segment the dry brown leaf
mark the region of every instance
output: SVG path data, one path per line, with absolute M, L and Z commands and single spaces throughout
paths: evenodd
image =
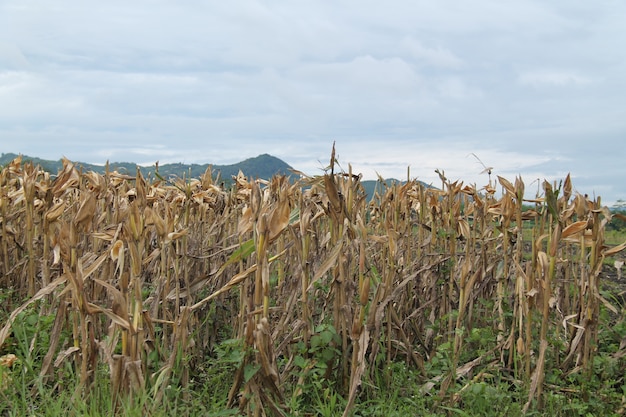
M 221 288 L 202 300 L 196 303 L 189 308 L 193 311 L 204 305 L 207 302 L 221 294 L 226 292 L 247 278 L 250 274 L 254 273 L 257 269 L 257 264 L 255 264 L 250 267 L 244 271 L 232 277 L 230 281 Z M 176 295 L 170 294 L 167 299 L 174 299 Z
M 117 240 L 112 247 L 110 251 L 110 256 L 113 261 L 117 261 L 119 257 L 123 254 L 124 248 L 124 242 L 121 240 Z
M 18 359 L 18 357 L 14 354 L 7 354 L 0 357 L 0 366 L 7 368 L 11 367 Z
M 576 317 L 578 317 L 578 313 L 577 313 L 565 316 L 562 322 L 562 326 L 567 333 L 567 326 L 568 324 L 576 328 L 584 330 L 584 327 L 581 326 L 575 323 L 571 323 L 570 320 Z
M 470 227 L 469 223 L 466 219 L 462 218 L 461 218 L 457 220 L 457 233 L 461 236 L 466 239 L 470 239 Z
M 530 290 L 526 292 L 526 296 L 530 298 L 533 297 L 539 293 L 538 289 L 535 287 Z
M 72 347 L 60 352 L 54 362 L 54 366 L 58 368 L 63 362 L 66 358 L 75 353 L 80 351 L 79 347 L 72 346 Z
M 63 213 L 65 209 L 66 205 L 66 204 L 65 200 L 64 200 L 57 203 L 45 213 L 45 218 L 48 223 L 52 223 L 58 219 Z
M 518 337 L 516 343 L 516 352 L 520 355 L 524 355 L 525 353 L 525 346 L 524 341 L 522 337 Z
M 279 201 L 275 207 L 272 210 L 270 214 L 269 227 L 269 238 L 270 242 L 275 240 L 283 231 L 289 224 L 291 210 L 289 202 L 287 199 L 284 199 Z
M 88 303 L 88 307 L 90 311 L 94 312 L 99 312 L 104 314 L 115 323 L 125 329 L 133 333 L 135 332 L 135 327 L 132 322 L 122 317 L 115 313 L 111 309 L 107 309 L 99 306 L 92 303 Z
M 188 229 L 186 228 L 176 232 L 172 232 L 167 234 L 167 236 L 165 240 L 165 243 L 169 243 L 175 240 L 179 239 L 188 234 Z
M 73 220 L 77 228 L 82 229 L 86 231 L 88 227 L 91 223 L 96 211 L 96 199 L 93 193 L 89 192 L 85 192 L 85 197 L 81 199 L 81 204 Z
M 602 252 L 603 256 L 610 256 L 615 254 L 625 249 L 626 247 L 626 242 L 624 242 L 621 244 L 605 250 Z
M 99 268 L 106 259 L 109 256 L 106 252 L 102 254 L 91 263 L 83 270 L 83 274 L 82 276 L 83 280 L 85 280 Z
M 506 179 L 500 176 L 497 176 L 500 183 L 505 189 L 506 191 L 510 193 L 514 196 L 516 195 L 515 186 L 514 188 L 513 184 Z
M 73 163 L 64 157 L 62 160 L 63 166 L 63 170 L 58 174 L 56 179 L 53 182 L 52 192 L 55 197 L 60 197 L 70 188 L 77 187 L 80 181 L 80 176 Z
M 547 340 L 541 340 L 540 343 L 539 356 L 537 360 L 537 364 L 532 374 L 527 403 L 523 406 L 523 413 L 526 414 L 533 400 L 537 394 L 537 391 L 541 392 L 541 385 L 543 384 L 544 376 L 544 371 L 546 351 L 548 346 Z
M 245 206 L 242 210 L 238 225 L 238 233 L 242 235 L 247 233 L 251 231 L 253 227 L 254 221 L 254 214 L 250 206 Z
M 362 377 L 366 367 L 367 363 L 365 356 L 369 346 L 370 334 L 368 327 L 362 327 L 362 330 L 358 340 L 358 352 L 356 356 L 357 360 L 357 364 L 355 366 L 350 378 L 350 385 L 348 401 L 341 417 L 347 417 L 351 412 L 353 403 L 356 398 L 358 388 L 362 382 Z
M 538 259 L 538 261 L 544 273 L 544 276 L 546 276 L 548 271 L 549 263 L 548 255 L 543 251 L 539 251 L 537 255 Z
M 561 238 L 564 239 L 572 235 L 574 235 L 580 232 L 585 230 L 588 224 L 589 223 L 585 220 L 586 221 L 578 221 L 569 225 L 564 229 L 563 230 L 561 234 Z
M 329 270 L 336 264 L 338 258 L 341 253 L 343 246 L 343 242 L 341 239 L 335 246 L 325 260 L 320 266 L 311 280 L 309 287 L 308 286 L 307 291 L 309 291 L 313 288 L 316 282 Z

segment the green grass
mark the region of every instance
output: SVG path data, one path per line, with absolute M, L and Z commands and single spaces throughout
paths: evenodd
M 226 407 L 234 372 L 243 359 L 242 347 L 233 340 L 222 341 L 213 357 L 206 358 L 193 368 L 189 386 L 184 389 L 176 385 L 174 377 L 161 404 L 156 407 L 150 389 L 140 396 L 124 399 L 115 409 L 112 402 L 107 370 L 101 368 L 90 396 L 74 395 L 79 378 L 69 362 L 63 362 L 62 379 L 45 382 L 39 375 L 40 357 L 45 347 L 31 349 L 28 339 L 34 332 L 45 331 L 50 324 L 46 318 L 34 322 L 31 312 L 25 316 L 15 334 L 13 346 L 20 359 L 9 368 L 0 369 L 0 417 L 26 416 L 57 417 L 150 416 L 154 417 L 177 416 L 190 417 L 239 415 L 237 409 Z M 528 396 L 527 385 L 515 380 L 498 366 L 482 366 L 454 383 L 443 398 L 439 397 L 439 376 L 444 375 L 448 368 L 445 343 L 428 364 L 426 377 L 419 375 L 415 368 L 402 362 L 384 363 L 385 351 L 381 351 L 381 359 L 364 378 L 358 397 L 349 415 L 353 417 L 398 416 L 520 416 Z M 534 404 L 526 415 L 575 416 L 615 416 L 623 414 L 626 395 L 626 359 L 615 355 L 626 335 L 626 321 L 623 314 L 617 316 L 603 308 L 597 350 L 591 374 L 575 372 L 565 375 L 555 367 L 550 368 L 545 380 L 542 411 L 537 412 Z M 305 378 L 303 395 L 294 396 L 295 385 L 285 380 L 282 387 L 289 409 L 284 412 L 288 416 L 341 416 L 347 403 L 331 379 L 326 378 L 324 366 L 318 365 Z M 480 354 L 482 345 L 494 336 L 493 331 L 476 329 L 466 335 L 464 362 Z M 323 358 L 340 352 L 312 351 L 309 358 Z M 427 381 L 434 381 L 431 389 L 424 390 Z M 332 329 L 324 328 L 330 338 L 334 336 Z M 304 368 L 294 367 L 295 377 Z M 498 358 L 486 356 L 486 364 Z M 173 370 L 175 375 L 183 373 L 181 368 Z M 616 304 L 623 312 L 625 306 Z
M 605 230 L 605 241 L 608 245 L 612 246 L 620 244 L 626 241 L 626 228 L 622 229 L 609 229 Z

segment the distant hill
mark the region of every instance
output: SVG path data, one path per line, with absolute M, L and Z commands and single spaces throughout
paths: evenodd
M 232 177 L 237 175 L 240 170 L 249 178 L 271 179 L 275 174 L 291 175 L 292 167 L 280 159 L 268 154 L 263 154 L 231 165 L 211 165 L 214 178 L 219 173 L 220 182 L 228 186 L 232 183 Z M 159 175 L 164 178 L 178 177 L 183 178 L 199 178 L 211 164 L 191 164 L 173 163 L 169 164 L 159 165 Z M 62 160 L 48 160 L 22 155 L 23 162 L 31 162 L 54 175 L 62 169 Z M 378 180 L 364 180 L 362 184 L 369 200 L 377 190 L 379 194 L 384 194 L 384 185 Z M 109 164 L 110 171 L 116 170 L 121 173 L 136 175 L 137 164 L 129 162 L 115 162 Z M 95 165 L 77 161 L 73 161 L 80 170 L 97 172 L 102 174 L 105 170 L 104 165 Z M 5 166 L 20 155 L 12 153 L 1 153 L 0 158 L 0 167 Z M 145 178 L 155 178 L 155 165 L 139 168 Z M 400 181 L 395 179 L 385 179 L 384 183 L 389 186 Z
M 390 187 L 395 184 L 403 184 L 407 181 L 402 181 L 392 178 L 384 179 L 384 183 L 379 180 L 369 180 L 361 181 L 366 194 L 368 196 L 368 200 L 372 198 L 375 192 L 382 196 L 385 193 L 386 187 Z M 432 185 L 419 181 L 424 187 L 428 188 L 432 188 Z
M 219 171 L 221 179 L 227 184 L 231 182 L 232 176 L 236 176 L 240 170 L 247 176 L 251 178 L 258 178 L 269 179 L 277 174 L 291 175 L 291 166 L 280 159 L 267 154 L 263 154 L 256 157 L 250 158 L 235 164 L 227 165 L 212 165 L 212 170 L 215 176 Z M 206 171 L 210 164 L 190 164 L 174 163 L 170 164 L 159 165 L 159 175 L 165 178 L 173 177 L 198 178 Z M 62 169 L 62 160 L 54 161 L 23 155 L 23 162 L 30 161 L 34 164 L 51 173 L 55 174 Z M 109 163 L 109 169 L 132 175 L 136 174 L 137 164 L 128 162 Z M 95 165 L 77 161 L 73 161 L 77 166 L 85 171 L 92 171 L 104 174 L 105 167 L 101 165 Z M 0 166 L 6 165 L 19 155 L 12 153 L 3 153 L 0 157 Z M 139 168 L 145 177 L 154 177 L 155 165 Z

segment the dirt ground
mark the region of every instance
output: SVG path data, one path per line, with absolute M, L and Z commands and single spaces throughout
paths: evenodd
M 616 300 L 622 304 L 614 306 L 623 311 L 626 307 L 626 254 L 622 253 L 617 254 L 609 259 L 613 262 L 606 262 L 603 267 L 600 277 L 600 283 L 601 289 L 609 290 Z M 621 266 L 617 263 L 622 262 Z

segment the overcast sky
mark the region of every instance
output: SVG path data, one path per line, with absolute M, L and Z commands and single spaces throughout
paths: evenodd
M 170 1 L 0 0 L 0 150 L 56 160 L 64 156 L 85 162 L 128 161 L 146 164 L 175 162 L 229 164 L 266 152 L 309 174 L 320 174 L 328 162 L 334 140 L 340 164 L 373 179 L 377 175 L 405 179 L 410 165 L 410 177 L 440 185 L 435 169 L 445 170 L 446 177 L 483 187 L 488 179 L 477 159 L 511 181 L 520 174 L 529 189 L 537 189 L 537 179 L 560 180 L 570 171 L 577 192 L 601 196 L 606 204 L 626 197 L 626 2 L 619 0 L 575 1 L 440 0 L 372 1 Z

